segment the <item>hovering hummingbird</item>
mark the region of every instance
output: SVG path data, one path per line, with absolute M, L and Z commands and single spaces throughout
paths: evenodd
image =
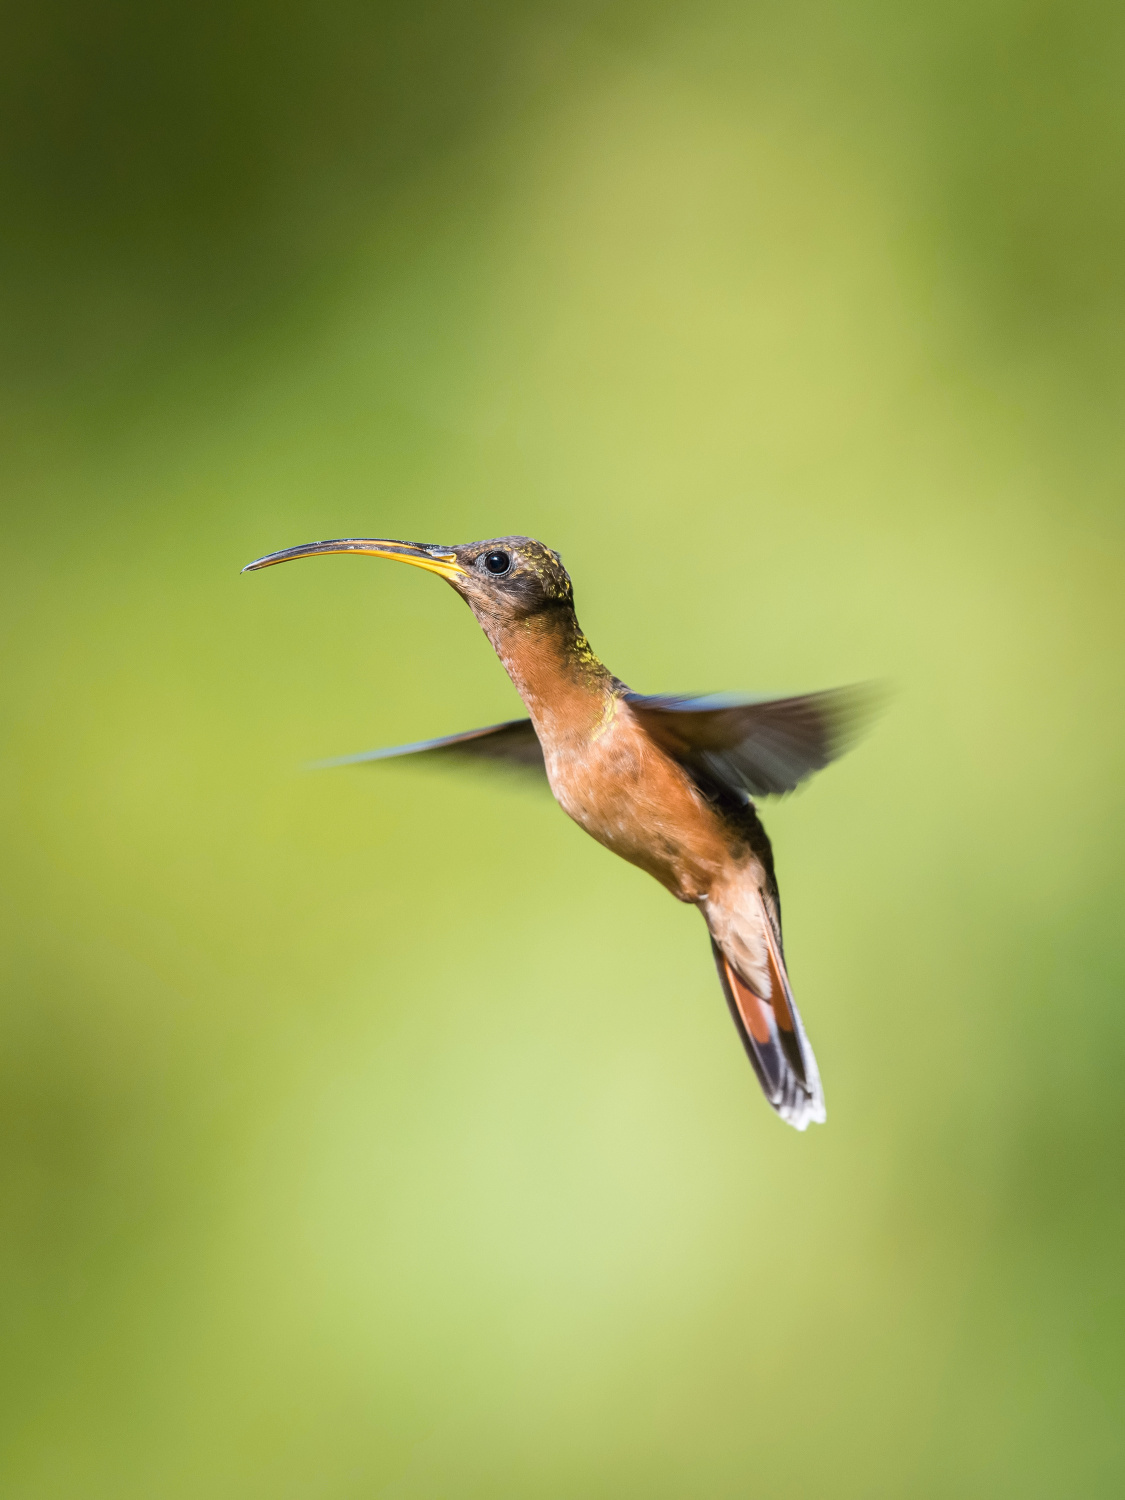
M 752 798 L 786 793 L 843 752 L 866 714 L 871 694 L 856 687 L 770 700 L 720 696 L 649 696 L 633 692 L 598 660 L 576 618 L 571 580 L 558 554 L 531 537 L 510 536 L 455 547 L 379 539 L 334 539 L 280 550 L 250 563 L 244 572 L 321 554 L 342 553 L 388 558 L 430 571 L 447 580 L 470 607 L 516 687 L 530 716 L 430 741 L 346 756 L 334 764 L 357 763 L 410 754 L 495 760 L 544 772 L 561 808 L 601 844 L 654 877 L 679 900 L 697 906 L 707 925 L 719 978 L 734 1022 L 766 1098 L 781 1118 L 799 1130 L 826 1117 L 817 1064 L 793 998 L 784 957 L 779 896 L 771 847 Z

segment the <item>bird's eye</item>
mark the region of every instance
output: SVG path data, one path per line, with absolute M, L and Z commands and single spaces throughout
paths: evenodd
M 512 567 L 512 558 L 508 552 L 501 550 L 489 552 L 483 559 L 485 570 L 494 575 L 501 575 L 507 573 Z

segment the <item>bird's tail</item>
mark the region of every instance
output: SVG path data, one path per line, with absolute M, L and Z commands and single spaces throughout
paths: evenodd
M 794 1001 L 778 939 L 764 901 L 759 895 L 762 912 L 770 993 L 766 999 L 746 980 L 712 934 L 712 947 L 719 976 L 730 1011 L 766 1098 L 782 1119 L 803 1132 L 809 1123 L 823 1123 L 827 1115 L 816 1061 Z

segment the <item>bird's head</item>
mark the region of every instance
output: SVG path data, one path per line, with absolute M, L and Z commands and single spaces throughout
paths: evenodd
M 344 538 L 305 544 L 270 554 L 247 565 L 242 571 L 253 571 L 295 559 L 332 553 L 377 557 L 401 562 L 435 573 L 446 579 L 465 600 L 489 634 L 537 615 L 574 608 L 571 581 L 558 554 L 533 538 L 510 536 L 455 546 L 413 543 L 395 540 Z

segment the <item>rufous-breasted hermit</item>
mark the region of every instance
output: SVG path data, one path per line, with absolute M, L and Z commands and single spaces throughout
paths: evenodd
M 731 696 L 650 696 L 632 692 L 598 660 L 577 622 L 570 578 L 558 554 L 531 537 L 509 536 L 454 547 L 378 539 L 336 539 L 293 547 L 259 558 L 243 572 L 320 554 L 341 553 L 391 559 L 425 569 L 447 580 L 470 607 L 516 687 L 530 716 L 430 741 L 342 757 L 338 765 L 412 754 L 497 760 L 543 772 L 564 811 L 606 848 L 646 871 L 681 901 L 697 906 L 706 923 L 724 996 L 762 1090 L 779 1116 L 799 1130 L 826 1117 L 817 1064 L 792 995 L 784 955 L 779 897 L 771 847 L 752 798 L 787 793 L 846 749 L 873 698 L 866 688 L 848 688 L 770 700 Z

